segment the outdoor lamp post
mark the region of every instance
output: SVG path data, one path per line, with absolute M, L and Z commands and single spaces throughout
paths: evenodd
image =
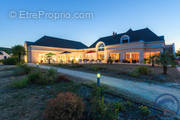
M 39 67 L 39 63 L 36 63 L 36 66 Z
M 100 86 L 100 80 L 101 74 L 99 73 L 97 73 L 97 86 Z

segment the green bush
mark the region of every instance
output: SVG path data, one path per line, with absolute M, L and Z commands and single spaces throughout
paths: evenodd
M 141 66 L 136 68 L 137 73 L 139 73 L 141 75 L 149 75 L 152 71 L 148 68 L 144 66 Z
M 57 70 L 50 68 L 52 69 L 48 69 L 48 70 L 45 74 L 47 75 L 45 75 L 49 80 L 50 81 L 55 81 L 57 78 Z
M 72 64 L 71 67 L 74 68 L 82 68 L 84 66 L 80 64 Z
M 28 81 L 31 83 L 37 83 L 37 80 L 38 82 L 41 78 L 42 80 L 42 73 L 38 70 L 36 71 L 32 71 L 28 76 Z
M 134 107 L 133 103 L 129 101 L 125 101 L 127 102 L 123 105 L 127 108 L 125 109 L 130 109 Z
M 67 67 L 69 65 L 65 64 L 58 64 L 59 67 Z
M 149 110 L 147 106 L 140 105 L 142 106 L 139 107 L 140 111 L 140 114 L 143 116 L 149 116 L 147 115 L 151 114 L 151 110 Z
M 52 84 L 56 81 L 57 77 L 57 71 L 53 69 L 49 69 L 49 70 L 45 72 L 41 72 L 40 69 L 38 69 L 36 70 L 31 72 L 28 76 L 28 81 L 33 84 L 37 84 L 42 85 Z
M 17 75 L 21 75 L 28 74 L 32 71 L 33 67 L 30 67 L 26 65 L 17 65 L 19 66 L 14 69 L 14 74 Z
M 112 64 L 113 62 L 113 61 L 110 56 L 107 61 L 107 64 Z
M 134 72 L 130 72 L 129 75 L 130 76 L 135 77 L 139 77 L 139 73 L 136 71 L 132 71 Z
M 9 58 L 8 58 L 2 61 L 3 64 L 6 65 L 16 65 L 17 63 L 17 59 L 15 57 L 11 57 Z
M 15 80 L 11 82 L 8 86 L 8 87 L 13 88 L 20 88 L 18 89 L 23 88 L 27 87 L 28 84 L 28 80 L 29 79 L 25 78 L 21 80 Z
M 40 70 L 36 70 L 38 71 L 32 71 L 28 76 L 28 80 L 31 84 L 35 84 L 44 85 L 48 84 L 48 81 L 46 77 L 42 74 Z
M 89 113 L 88 116 L 88 120 L 113 120 L 118 117 L 115 115 L 117 115 L 114 108 L 114 104 L 105 104 L 104 99 L 104 88 L 100 87 L 95 87 L 92 92 L 91 94 L 90 101 L 90 108 L 88 112 Z
M 115 108 L 122 112 L 125 112 L 126 108 L 125 108 L 124 104 L 123 104 L 120 102 L 116 102 L 115 104 Z
M 105 68 L 100 66 L 94 66 L 90 67 L 90 70 L 94 71 L 98 71 L 105 70 Z
M 45 109 L 43 115 L 44 119 L 47 120 L 81 120 L 83 115 L 84 109 L 84 104 L 81 98 L 74 94 L 70 92 L 66 92 L 64 93 L 59 93 L 56 98 L 52 99 L 49 100 L 48 104 Z

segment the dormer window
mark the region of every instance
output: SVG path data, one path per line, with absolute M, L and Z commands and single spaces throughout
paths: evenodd
M 124 44 L 125 43 L 129 43 L 130 37 L 127 35 L 123 35 L 121 38 L 121 39 L 120 43 Z
M 104 47 L 105 47 L 104 43 L 100 43 L 102 44 L 99 44 L 98 49 L 98 51 L 104 51 Z

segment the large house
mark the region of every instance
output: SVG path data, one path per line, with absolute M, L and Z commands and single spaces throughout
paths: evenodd
M 154 33 L 153 33 L 150 29 L 146 28 L 145 29 L 135 30 L 129 29 L 127 32 L 118 34 L 114 32 L 112 36 L 103 37 L 94 42 L 93 44 L 88 47 L 84 44 L 80 42 L 69 40 L 52 37 L 46 36 L 44 36 L 38 40 L 34 42 L 30 42 L 26 41 L 25 44 L 25 48 L 27 51 L 27 56 L 25 56 L 25 61 L 31 63 L 47 63 L 48 61 L 47 59 L 48 53 L 51 53 L 51 62 L 56 63 L 65 63 L 72 62 L 72 61 L 76 63 L 91 62 L 99 62 L 106 63 L 109 58 L 116 62 L 137 63 L 142 63 L 146 60 L 147 61 L 152 56 L 157 55 L 163 52 L 166 47 L 165 43 L 164 36 L 159 36 Z M 174 49 L 174 44 L 169 46 Z

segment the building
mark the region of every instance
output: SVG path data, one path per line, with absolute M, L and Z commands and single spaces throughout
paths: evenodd
M 9 56 L 10 58 L 10 55 L 4 51 L 0 51 L 0 60 L 3 60 L 8 58 Z
M 129 29 L 127 32 L 118 34 L 114 32 L 112 36 L 103 37 L 94 42 L 93 44 L 88 47 L 82 43 L 70 40 L 63 39 L 46 36 L 45 36 L 41 38 L 35 42 L 30 42 L 26 41 L 25 44 L 25 48 L 27 51 L 27 56 L 25 56 L 25 61 L 31 63 L 47 63 L 48 61 L 47 59 L 48 53 L 52 53 L 51 59 L 51 63 L 65 63 L 72 62 L 72 61 L 76 63 L 84 63 L 91 62 L 89 63 L 98 62 L 106 63 L 109 58 L 110 58 L 115 62 L 138 63 L 143 63 L 146 58 L 146 63 L 152 55 L 157 55 L 161 53 L 162 53 L 165 47 L 165 43 L 164 36 L 159 36 L 154 33 L 150 30 L 150 29 L 146 28 L 145 29 L 135 30 Z

